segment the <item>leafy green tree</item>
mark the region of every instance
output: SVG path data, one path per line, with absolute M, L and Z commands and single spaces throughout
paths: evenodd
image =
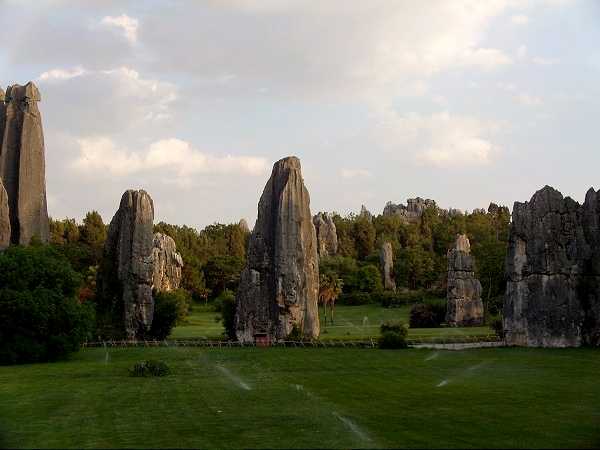
M 204 275 L 207 282 L 207 288 L 210 289 L 213 295 L 217 295 L 226 289 L 236 290 L 241 272 L 244 266 L 244 262 L 240 258 L 233 256 L 216 256 L 209 259 L 203 269 Z
M 78 302 L 77 295 L 82 279 L 71 267 L 67 259 L 52 247 L 47 245 L 25 247 L 11 247 L 0 254 L 0 364 L 9 364 L 58 360 L 79 349 L 81 343 L 92 336 L 94 319 L 93 304 Z
M 169 292 L 162 292 L 154 295 L 154 315 L 151 327 L 149 333 L 149 337 L 159 340 L 163 340 L 167 338 L 177 323 L 179 312 L 180 314 L 180 306 L 178 303 L 177 295 Z
M 359 217 L 354 223 L 354 236 L 358 259 L 363 260 L 374 252 L 375 248 L 376 233 L 375 228 L 371 221 L 364 217 Z
M 225 330 L 224 333 L 229 339 L 236 340 L 235 325 L 235 315 L 236 307 L 235 294 L 230 290 L 226 289 L 220 293 L 215 300 L 215 306 L 220 314 L 219 321 L 222 321 Z

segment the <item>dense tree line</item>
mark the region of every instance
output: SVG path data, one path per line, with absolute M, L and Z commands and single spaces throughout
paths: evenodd
M 471 251 L 476 261 L 476 275 L 482 283 L 484 301 L 493 315 L 498 313 L 499 298 L 505 290 L 504 265 L 509 231 L 510 215 L 508 208 L 491 204 L 488 210 L 476 210 L 470 213 L 448 212 L 434 206 L 426 209 L 418 222 L 410 223 L 398 216 L 376 216 L 371 219 L 363 215 L 333 216 L 338 235 L 338 256 L 321 259 L 321 273 L 335 273 L 344 280 L 343 297 L 357 292 L 374 293 L 381 291 L 379 260 L 379 249 L 384 242 L 390 242 L 393 248 L 395 281 L 400 290 L 423 290 L 444 297 L 447 269 L 446 253 L 459 233 L 467 234 L 471 243 Z
M 504 262 L 507 246 L 510 216 L 507 208 L 490 205 L 488 211 L 476 210 L 469 214 L 449 213 L 434 206 L 425 210 L 420 220 L 410 223 L 397 216 L 334 215 L 339 244 L 338 255 L 321 258 L 321 293 L 332 293 L 351 304 L 377 301 L 386 306 L 394 306 L 396 300 L 415 303 L 422 293 L 435 297 L 444 297 L 447 268 L 446 254 L 458 233 L 468 234 L 476 264 L 476 275 L 481 281 L 487 311 L 493 315 L 499 312 L 499 299 L 504 290 Z M 45 246 L 33 241 L 31 247 L 12 247 L 0 255 L 0 342 L 0 362 L 21 362 L 54 359 L 75 349 L 82 340 L 96 338 L 98 331 L 94 319 L 97 314 L 96 274 L 103 261 L 103 251 L 108 229 L 98 212 L 90 211 L 80 224 L 73 219 L 50 220 L 50 244 Z M 191 301 L 202 302 L 213 301 L 231 337 L 232 319 L 235 305 L 234 296 L 245 261 L 249 232 L 238 224 L 212 224 L 199 231 L 190 227 L 173 225 L 162 222 L 155 225 L 155 231 L 165 233 L 173 238 L 184 262 L 181 290 L 172 293 L 156 295 L 155 323 L 150 333 L 159 338 L 167 337 L 174 323 L 184 321 Z M 378 250 L 384 242 L 391 242 L 394 254 L 394 274 L 398 292 L 383 292 Z M 15 335 L 22 348 L 16 347 Z M 431 303 L 431 311 L 437 311 Z

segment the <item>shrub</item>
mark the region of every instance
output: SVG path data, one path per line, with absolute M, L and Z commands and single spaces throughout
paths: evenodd
M 403 322 L 397 321 L 385 321 L 380 327 L 380 331 L 382 334 L 388 332 L 396 333 L 400 334 L 404 337 L 407 337 L 408 331 L 406 327 Z
M 498 337 L 502 339 L 504 338 L 504 334 L 503 321 L 501 316 L 494 316 L 489 319 L 489 325 L 494 331 Z
M 62 358 L 79 349 L 81 343 L 93 336 L 94 316 L 93 304 L 89 303 L 80 304 L 77 300 L 77 293 L 81 284 L 81 278 L 71 267 L 65 257 L 49 246 L 39 244 L 31 247 L 11 247 L 0 254 L 0 364 L 15 364 L 56 360 Z
M 234 319 L 235 321 L 235 310 L 236 306 L 235 295 L 232 291 L 226 289 L 215 299 L 214 306 L 216 311 L 220 313 L 220 319 L 223 323 L 225 330 L 224 334 L 231 340 L 236 340 Z
M 179 308 L 177 296 L 170 293 L 162 293 L 157 293 L 154 297 L 154 314 L 152 324 L 149 333 L 149 337 L 159 340 L 165 340 L 177 323 Z
M 170 369 L 165 362 L 161 361 L 147 360 L 149 361 L 140 361 L 135 363 L 133 367 L 129 369 L 130 376 L 137 377 L 160 377 L 168 375 L 170 373 Z
M 445 321 L 446 307 L 445 300 L 429 300 L 426 302 L 413 305 L 410 311 L 410 328 L 433 328 L 438 327 Z
M 379 342 L 379 348 L 386 349 L 398 349 L 407 347 L 406 339 L 408 331 L 404 324 L 401 322 L 385 322 L 380 326 L 381 335 Z
M 177 319 L 176 324 L 180 324 L 184 322 L 188 315 L 192 300 L 189 292 L 183 289 L 179 289 L 165 294 L 172 297 L 177 306 Z

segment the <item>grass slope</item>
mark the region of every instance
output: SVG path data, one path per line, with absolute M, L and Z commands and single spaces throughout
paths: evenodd
M 323 309 L 320 307 L 321 323 L 321 339 L 363 339 L 376 338 L 380 335 L 379 328 L 381 323 L 387 320 L 400 320 L 408 324 L 410 306 L 398 308 L 384 308 L 378 305 L 364 305 L 362 306 L 335 306 L 334 324 L 325 325 L 323 318 Z M 194 338 L 220 338 L 223 333 L 223 325 L 214 319 L 219 314 L 213 311 L 211 306 L 194 305 L 185 323 L 175 328 L 170 337 L 171 339 Z M 465 336 L 493 335 L 493 331 L 488 327 L 450 328 L 409 329 L 409 338 L 420 339 Z
M 140 349 L 89 349 L 79 352 L 71 361 L 49 364 L 0 367 L 0 446 L 21 447 L 325 447 L 600 447 L 600 351 L 588 349 L 484 349 L 459 352 L 420 350 L 391 351 L 355 349 L 253 349 L 144 348 Z M 166 360 L 174 374 L 160 379 L 130 378 L 126 371 L 135 361 L 152 358 Z

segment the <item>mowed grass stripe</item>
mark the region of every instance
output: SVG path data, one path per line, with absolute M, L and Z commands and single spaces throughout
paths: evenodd
M 111 350 L 108 364 L 104 349 L 86 349 L 67 362 L 24 366 L 0 367 L 0 428 L 2 445 L 17 447 L 265 447 L 277 448 L 322 447 L 590 447 L 600 445 L 600 351 L 591 349 L 480 349 L 465 351 L 330 349 L 243 349 L 141 348 Z M 140 379 L 128 377 L 127 370 L 135 361 L 152 358 L 166 360 L 174 373 L 162 379 Z M 217 369 L 222 366 L 253 389 L 245 390 Z M 436 387 L 444 379 L 446 384 Z

